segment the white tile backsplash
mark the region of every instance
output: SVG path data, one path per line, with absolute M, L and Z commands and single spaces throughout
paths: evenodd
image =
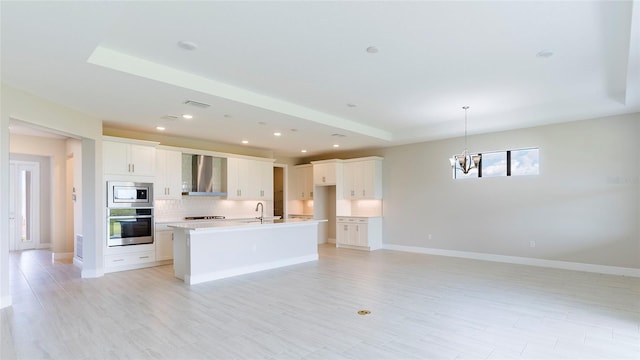
M 221 215 L 230 218 L 246 218 L 258 216 L 255 209 L 258 202 L 264 203 L 264 216 L 273 216 L 273 201 L 242 201 L 228 200 L 205 196 L 183 196 L 181 200 L 155 200 L 155 222 L 179 221 L 189 216 L 208 216 Z

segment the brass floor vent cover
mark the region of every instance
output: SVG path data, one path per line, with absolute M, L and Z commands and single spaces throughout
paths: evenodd
M 368 310 L 361 310 L 357 312 L 360 315 L 368 315 L 372 312 Z

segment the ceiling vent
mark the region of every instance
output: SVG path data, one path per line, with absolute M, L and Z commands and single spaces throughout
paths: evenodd
M 199 102 L 191 100 L 187 100 L 183 103 L 185 104 L 201 108 L 207 108 L 211 106 L 211 105 L 204 103 Z
M 166 115 L 162 117 L 161 118 L 161 119 L 168 120 L 177 120 L 178 118 L 178 116 L 170 115 Z

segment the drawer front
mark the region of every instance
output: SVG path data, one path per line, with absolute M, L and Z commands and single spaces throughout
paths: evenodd
M 146 263 L 155 261 L 155 252 L 137 252 L 139 253 L 134 253 L 115 255 L 111 255 L 105 256 L 105 267 L 111 267 L 127 265 L 132 265 Z
M 362 224 L 366 224 L 368 223 L 368 219 L 367 218 L 347 217 L 337 217 L 336 220 L 336 222 L 341 223 L 349 223 L 356 224 L 354 223 Z

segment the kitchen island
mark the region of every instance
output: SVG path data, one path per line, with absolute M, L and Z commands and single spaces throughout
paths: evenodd
M 250 222 L 206 222 L 186 223 L 167 225 L 173 229 L 174 239 L 174 275 L 188 284 L 194 284 L 255 272 L 317 260 L 318 224 L 327 220 L 277 220 L 261 222 L 259 220 Z

